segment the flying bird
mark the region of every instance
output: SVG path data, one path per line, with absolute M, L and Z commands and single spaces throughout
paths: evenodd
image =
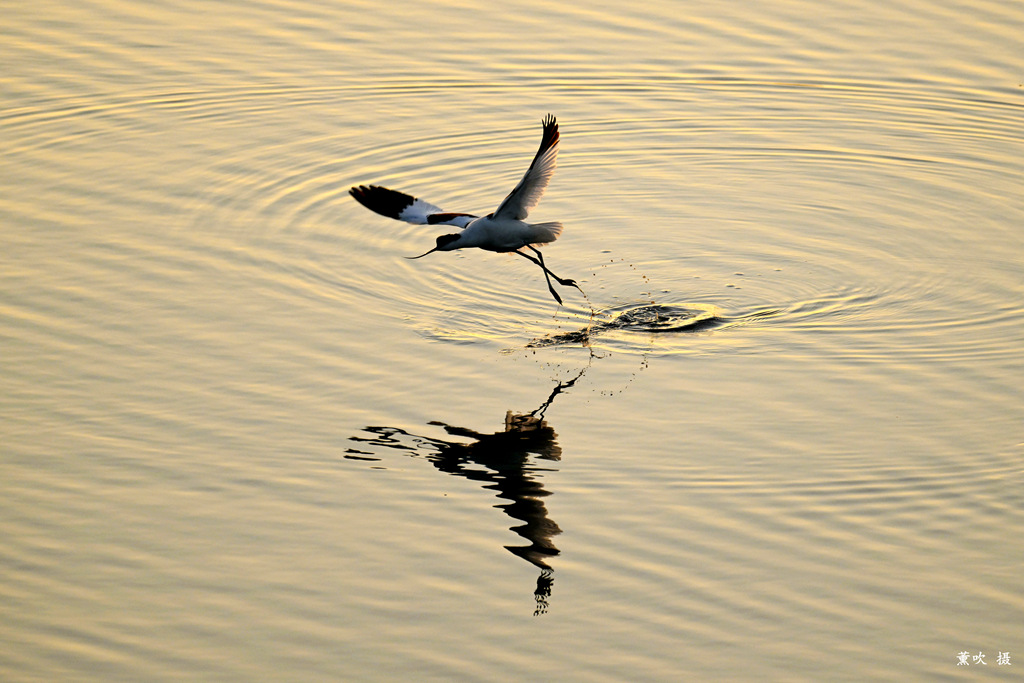
M 555 117 L 549 114 L 542 120 L 543 130 L 540 146 L 530 166 L 521 180 L 493 212 L 481 218 L 472 214 L 446 212 L 432 204 L 404 193 L 375 185 L 353 187 L 348 191 L 363 206 L 381 215 L 414 224 L 457 226 L 462 231 L 438 236 L 434 247 L 420 256 L 405 258 L 417 259 L 437 251 L 451 251 L 464 248 L 478 248 L 494 252 L 515 253 L 542 267 L 550 293 L 562 305 L 562 299 L 551 283 L 553 277 L 561 286 L 572 286 L 582 291 L 575 281 L 558 277 L 546 267 L 542 254 L 535 246 L 556 241 L 563 229 L 561 222 L 525 223 L 529 211 L 537 205 L 555 171 L 559 138 L 559 131 Z M 523 252 L 523 248 L 531 250 L 534 255 Z

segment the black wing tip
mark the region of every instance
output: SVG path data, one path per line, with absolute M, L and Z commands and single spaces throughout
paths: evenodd
M 409 195 L 380 186 L 374 185 L 360 185 L 350 188 L 349 194 L 365 207 L 381 215 L 391 218 L 400 220 L 400 216 L 403 210 L 415 202 L 415 198 Z
M 378 190 L 383 188 L 373 185 L 358 185 L 349 189 L 349 194 L 358 201 L 365 206 L 368 198 Z
M 541 151 L 547 150 L 559 140 L 559 133 L 557 121 L 554 115 L 549 113 L 542 119 L 543 129 L 541 145 Z

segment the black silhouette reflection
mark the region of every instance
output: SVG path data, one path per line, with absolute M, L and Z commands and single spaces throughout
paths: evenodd
M 553 583 L 552 569 L 547 560 L 560 554 L 552 539 L 562 531 L 549 516 L 543 500 L 550 495 L 537 477 L 538 473 L 557 470 L 539 465 L 536 461 L 558 462 L 563 452 L 557 442 L 557 434 L 544 419 L 544 413 L 558 395 L 575 384 L 584 375 L 585 369 L 569 382 L 559 382 L 545 401 L 534 411 L 522 415 L 507 411 L 502 432 L 486 433 L 438 422 L 428 423 L 443 428 L 449 435 L 470 441 L 452 441 L 412 434 L 399 428 L 372 426 L 363 429 L 369 436 L 354 436 L 349 438 L 367 447 L 381 447 L 398 450 L 409 456 L 426 458 L 438 471 L 483 483 L 483 488 L 495 491 L 498 498 L 508 502 L 494 506 L 523 524 L 509 528 L 527 541 L 528 545 L 504 546 L 507 550 L 529 562 L 541 570 L 534 593 L 536 605 L 534 615 L 541 615 L 547 611 Z M 377 460 L 366 457 L 375 453 L 350 448 L 345 457 L 357 460 Z

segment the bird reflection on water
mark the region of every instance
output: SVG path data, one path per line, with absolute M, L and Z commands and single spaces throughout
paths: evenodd
M 395 427 L 369 426 L 363 430 L 370 435 L 349 437 L 366 447 L 381 447 L 403 451 L 406 455 L 424 457 L 439 471 L 483 483 L 485 489 L 494 490 L 500 499 L 510 501 L 495 506 L 523 524 L 509 528 L 528 541 L 529 545 L 505 546 L 510 552 L 526 560 L 541 570 L 534 594 L 536 605 L 534 615 L 546 614 L 553 584 L 553 570 L 547 561 L 560 553 L 552 539 L 562 531 L 550 517 L 543 500 L 552 493 L 545 489 L 537 477 L 538 473 L 556 469 L 535 465 L 533 458 L 550 462 L 560 461 L 562 453 L 555 430 L 544 420 L 544 413 L 558 395 L 575 384 L 587 372 L 585 368 L 570 381 L 558 383 L 544 402 L 535 410 L 521 414 L 507 411 L 502 432 L 486 433 L 433 421 L 428 424 L 441 427 L 450 435 L 472 441 L 453 441 L 417 435 Z M 357 460 L 372 460 L 365 457 L 374 453 L 350 448 L 345 458 Z

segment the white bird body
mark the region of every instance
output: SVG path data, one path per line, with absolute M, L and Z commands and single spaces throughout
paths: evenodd
M 526 223 L 529 211 L 537 205 L 556 169 L 559 137 L 557 121 L 549 114 L 543 121 L 543 132 L 540 146 L 529 168 L 520 181 L 493 213 L 480 218 L 471 214 L 445 212 L 433 204 L 398 191 L 374 185 L 352 187 L 349 193 L 364 206 L 381 215 L 415 224 L 450 225 L 462 228 L 461 232 L 437 236 L 435 247 L 422 255 L 409 258 L 420 258 L 435 251 L 451 251 L 464 248 L 478 248 L 490 251 L 516 253 L 534 262 L 544 270 L 549 290 L 560 305 L 562 300 L 551 284 L 549 275 L 565 286 L 579 287 L 574 280 L 558 278 L 546 266 L 540 253 L 535 246 L 555 241 L 564 229 L 560 222 Z M 531 249 L 537 256 L 532 256 L 518 250 L 525 247 Z
M 515 219 L 501 219 L 487 216 L 473 219 L 458 236 L 458 239 L 437 248 L 438 251 L 449 251 L 457 249 L 474 247 L 497 252 L 511 252 L 528 245 L 548 243 L 556 240 L 562 231 L 562 223 L 552 222 L 531 224 Z

